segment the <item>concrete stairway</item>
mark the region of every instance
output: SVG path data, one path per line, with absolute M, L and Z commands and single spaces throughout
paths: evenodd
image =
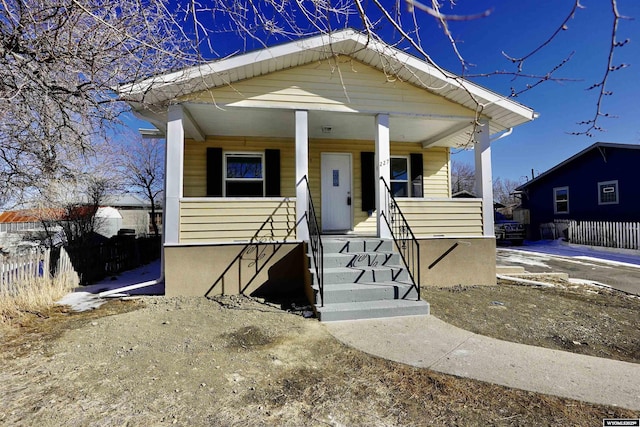
M 323 306 L 311 255 L 309 255 L 314 288 L 316 313 L 321 321 L 331 321 L 429 314 L 429 304 L 423 301 L 417 301 L 417 293 L 403 264 L 399 254 L 395 250 L 393 241 L 374 238 L 330 237 L 324 236 L 322 240 L 324 249 L 324 304 Z

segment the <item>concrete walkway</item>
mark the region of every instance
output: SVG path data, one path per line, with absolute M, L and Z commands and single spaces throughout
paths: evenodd
M 412 316 L 406 317 L 330 322 L 324 323 L 331 334 L 343 343 L 370 354 L 402 363 L 462 377 L 471 378 L 504 386 L 606 405 L 612 405 L 640 411 L 640 365 L 508 342 L 475 334 L 450 325 L 432 316 Z

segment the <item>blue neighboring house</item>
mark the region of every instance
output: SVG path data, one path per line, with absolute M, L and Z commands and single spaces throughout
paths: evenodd
M 597 142 L 528 182 L 516 188 L 516 192 L 520 192 L 522 201 L 521 209 L 529 212 L 530 236 L 533 240 L 539 238 L 540 224 L 549 223 L 557 219 L 592 221 L 633 222 L 640 221 L 640 145 Z

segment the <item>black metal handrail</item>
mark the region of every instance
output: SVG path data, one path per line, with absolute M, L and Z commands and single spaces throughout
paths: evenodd
M 225 278 L 234 266 L 237 266 L 238 292 L 242 294 L 253 282 L 257 278 L 259 273 L 265 268 L 291 235 L 295 232 L 296 228 L 295 213 L 290 213 L 289 209 L 290 198 L 283 198 L 273 211 L 265 220 L 243 248 L 229 265 L 225 269 L 205 294 L 206 298 L 221 283 L 223 295 L 225 291 Z M 287 228 L 286 235 L 276 240 L 274 225 L 274 218 L 279 211 L 286 208 L 287 224 Z M 247 280 L 243 278 L 243 261 L 247 261 L 246 267 L 253 268 L 252 276 Z
M 405 217 L 398 205 L 387 183 L 383 177 L 379 177 L 384 185 L 386 191 L 384 195 L 389 215 L 384 210 L 380 213 L 384 218 L 391 232 L 394 241 L 415 288 L 417 293 L 417 299 L 420 300 L 420 246 Z M 410 244 L 406 243 L 410 240 Z
M 307 202 L 306 219 L 309 235 L 309 244 L 311 248 L 312 258 L 315 270 L 315 274 L 318 284 L 321 303 L 322 308 L 324 304 L 323 255 L 324 253 L 320 229 L 316 213 L 312 199 L 309 183 L 307 176 L 306 175 L 301 179 L 305 181 L 307 192 Z

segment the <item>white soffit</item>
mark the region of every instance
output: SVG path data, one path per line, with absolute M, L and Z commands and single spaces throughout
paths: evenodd
M 228 107 L 223 110 L 217 109 L 210 104 L 188 103 L 183 105 L 200 127 L 203 134 L 226 136 L 280 137 L 294 138 L 295 124 L 294 113 L 290 110 L 266 109 L 256 109 Z M 374 140 L 375 114 L 345 113 L 318 111 L 309 111 L 309 137 L 315 139 Z M 401 142 L 418 143 L 435 136 L 445 134 L 453 127 L 460 127 L 465 122 L 430 118 L 422 118 L 398 115 L 391 115 L 390 120 L 390 137 L 392 141 Z M 451 146 L 452 140 L 444 138 L 429 146 Z M 185 135 L 196 140 L 186 128 Z M 467 126 L 471 129 L 471 123 L 467 122 Z

